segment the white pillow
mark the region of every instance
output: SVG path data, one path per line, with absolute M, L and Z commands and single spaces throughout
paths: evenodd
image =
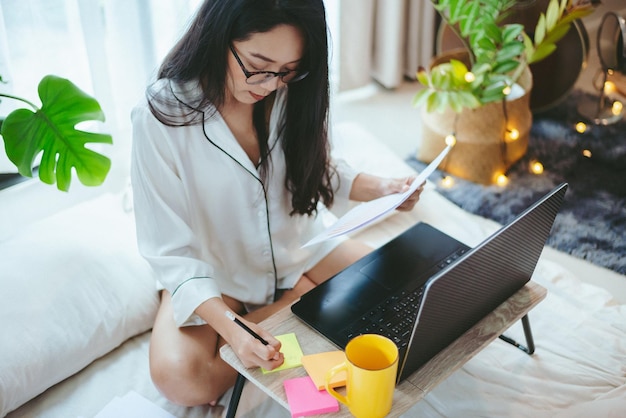
M 136 245 L 133 213 L 123 208 L 123 197 L 107 194 L 65 210 L 55 215 L 28 226 L 19 233 L 0 242 L 0 390 L 0 417 L 59 382 L 69 377 L 122 343 L 128 338 L 151 328 L 158 304 L 155 282 L 149 266 L 139 254 Z

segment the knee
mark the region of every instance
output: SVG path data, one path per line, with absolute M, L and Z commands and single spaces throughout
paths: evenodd
M 217 394 L 211 379 L 210 364 L 186 357 L 174 352 L 150 356 L 150 372 L 152 380 L 156 387 L 167 399 L 176 404 L 189 407 L 207 404 L 215 401 L 222 394 Z

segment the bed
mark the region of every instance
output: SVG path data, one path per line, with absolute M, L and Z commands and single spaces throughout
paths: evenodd
M 133 392 L 174 416 L 194 418 L 222 417 L 231 393 L 227 393 L 216 407 L 186 408 L 171 404 L 157 392 L 149 377 L 148 352 L 151 325 L 159 303 L 150 269 L 138 254 L 135 242 L 131 190 L 102 194 L 19 229 L 0 233 L 0 316 L 3 330 L 0 342 L 0 417 L 93 417 L 115 398 Z M 546 247 L 532 279 L 549 290 L 547 298 L 529 314 L 536 346 L 535 354 L 530 356 L 497 339 L 406 413 L 407 417 L 453 417 L 457 416 L 508 417 L 529 417 L 624 416 L 626 409 L 626 306 L 605 289 L 595 285 L 589 280 L 626 282 L 625 277 Z M 441 196 L 429 183 L 417 207 L 409 213 L 393 213 L 353 236 L 377 247 L 417 222 L 427 222 L 471 246 L 498 228 L 496 223 L 465 212 Z M 377 139 L 357 125 L 346 123 L 336 126 L 334 152 L 358 169 L 385 175 L 404 176 L 414 171 Z M 252 385 L 246 385 L 237 415 L 249 417 L 291 416 Z M 521 325 L 515 324 L 506 334 L 523 341 Z M 352 205 L 345 201 L 333 209 L 341 215 Z

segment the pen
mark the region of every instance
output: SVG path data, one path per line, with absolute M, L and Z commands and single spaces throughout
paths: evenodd
M 269 345 L 269 343 L 255 332 L 247 326 L 235 316 L 232 312 L 226 310 L 225 314 L 228 318 L 232 320 L 246 331 L 255 338 L 261 342 L 265 345 Z

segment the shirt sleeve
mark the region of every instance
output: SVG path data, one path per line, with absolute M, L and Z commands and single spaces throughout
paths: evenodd
M 131 160 L 131 176 L 139 251 L 152 267 L 161 285 L 171 293 L 175 321 L 178 326 L 201 324 L 205 322 L 193 312 L 204 301 L 214 297 L 222 297 L 217 282 L 212 278 L 214 270 L 209 264 L 199 259 L 198 255 L 197 241 L 194 234 L 184 186 L 178 174 L 175 154 L 170 147 L 170 130 L 174 129 L 161 124 L 146 107 L 139 106 L 133 110 L 131 117 L 133 125 L 133 142 Z
M 336 174 L 333 178 L 333 186 L 337 196 L 348 201 L 353 182 L 358 173 L 344 160 L 339 158 L 333 158 L 332 163 L 336 170 Z

